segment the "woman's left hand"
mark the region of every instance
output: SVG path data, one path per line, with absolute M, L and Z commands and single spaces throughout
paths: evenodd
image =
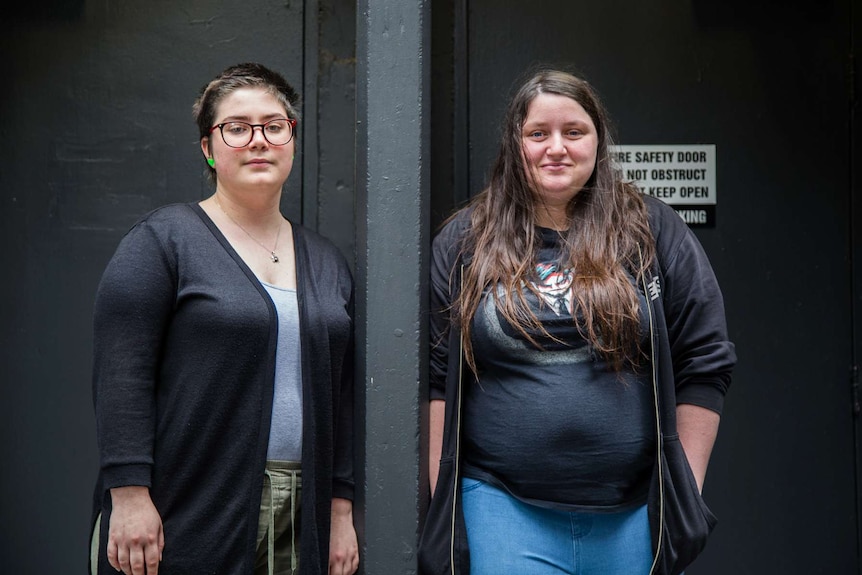
M 339 498 L 332 498 L 332 517 L 330 535 L 329 568 L 328 575 L 352 575 L 358 570 L 359 562 L 359 555 L 357 538 L 353 522 L 352 509 L 352 502 L 348 500 Z

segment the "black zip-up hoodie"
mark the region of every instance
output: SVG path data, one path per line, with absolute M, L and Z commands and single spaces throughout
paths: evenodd
M 720 413 L 736 359 L 735 350 L 727 335 L 723 300 L 716 278 L 699 241 L 684 222 L 668 205 L 645 195 L 651 230 L 656 242 L 657 259 L 642 286 L 650 303 L 654 366 L 661 417 L 658 455 L 648 505 L 656 559 L 652 575 L 679 574 L 700 552 L 716 520 L 700 497 L 676 433 L 675 406 L 682 403 L 694 404 Z M 461 331 L 450 320 L 448 311 L 458 295 L 462 265 L 469 265 L 469 254 L 462 254 L 462 242 L 470 223 L 470 208 L 465 208 L 442 229 L 433 242 L 431 267 L 430 372 L 430 399 L 446 400 L 442 453 L 437 485 L 427 515 L 419 549 L 419 575 L 469 575 L 469 552 L 459 495 L 461 410 L 460 375 L 466 368 L 459 351 Z M 680 528 L 673 519 L 682 514 L 684 527 Z M 667 477 L 669 468 L 678 473 L 673 477 Z

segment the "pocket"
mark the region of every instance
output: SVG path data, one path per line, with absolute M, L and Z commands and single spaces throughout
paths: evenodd
M 451 563 L 450 556 L 452 515 L 455 495 L 454 484 L 455 483 L 453 458 L 445 458 L 441 460 L 434 495 L 431 499 L 419 543 L 417 555 L 420 575 L 444 575 L 451 572 Z
M 691 498 L 691 503 L 696 505 L 702 514 L 704 520 L 708 526 L 707 536 L 717 524 L 717 519 L 708 506 L 702 496 L 698 488 L 696 480 L 678 435 L 676 435 L 666 441 L 665 448 L 667 454 L 669 455 L 667 468 L 672 478 L 682 474 L 686 479 L 688 496 Z M 675 468 L 678 473 L 673 473 Z
M 708 537 L 717 523 L 717 519 L 708 507 L 699 492 L 694 476 L 677 435 L 665 437 L 662 455 L 662 478 L 664 482 L 664 520 L 660 561 L 661 568 L 655 573 L 674 575 L 681 573 L 702 551 L 706 544 Z M 654 542 L 658 534 L 657 530 L 659 508 L 658 477 L 656 473 L 650 492 L 650 511 Z
M 417 555 L 419 575 L 438 575 L 465 574 L 469 573 L 469 557 L 464 522 L 458 495 L 456 472 L 454 458 L 448 457 L 441 460 L 439 475 L 434 495 L 431 500 L 419 542 Z

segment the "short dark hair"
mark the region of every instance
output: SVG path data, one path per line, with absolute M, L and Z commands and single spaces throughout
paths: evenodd
M 258 63 L 243 63 L 228 67 L 203 87 L 193 106 L 193 114 L 199 129 L 201 139 L 208 137 L 212 126 L 215 121 L 215 112 L 218 105 L 226 96 L 241 88 L 254 87 L 262 88 L 273 95 L 284 106 L 289 118 L 299 120 L 298 110 L 300 102 L 299 94 L 285 79 L 282 75 Z

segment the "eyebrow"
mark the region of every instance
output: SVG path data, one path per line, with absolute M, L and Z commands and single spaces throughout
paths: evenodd
M 535 120 L 531 121 L 525 121 L 523 125 L 525 126 L 544 126 L 549 125 L 556 122 L 555 120 L 549 121 L 540 121 Z M 582 120 L 573 120 L 561 123 L 565 126 L 574 125 L 589 125 L 589 122 Z
M 232 116 L 229 116 L 223 119 L 220 123 L 235 121 L 239 121 L 249 123 L 251 123 L 251 117 L 247 115 L 236 115 Z M 288 119 L 287 114 L 279 113 L 272 114 L 261 116 L 264 122 L 274 119 Z

